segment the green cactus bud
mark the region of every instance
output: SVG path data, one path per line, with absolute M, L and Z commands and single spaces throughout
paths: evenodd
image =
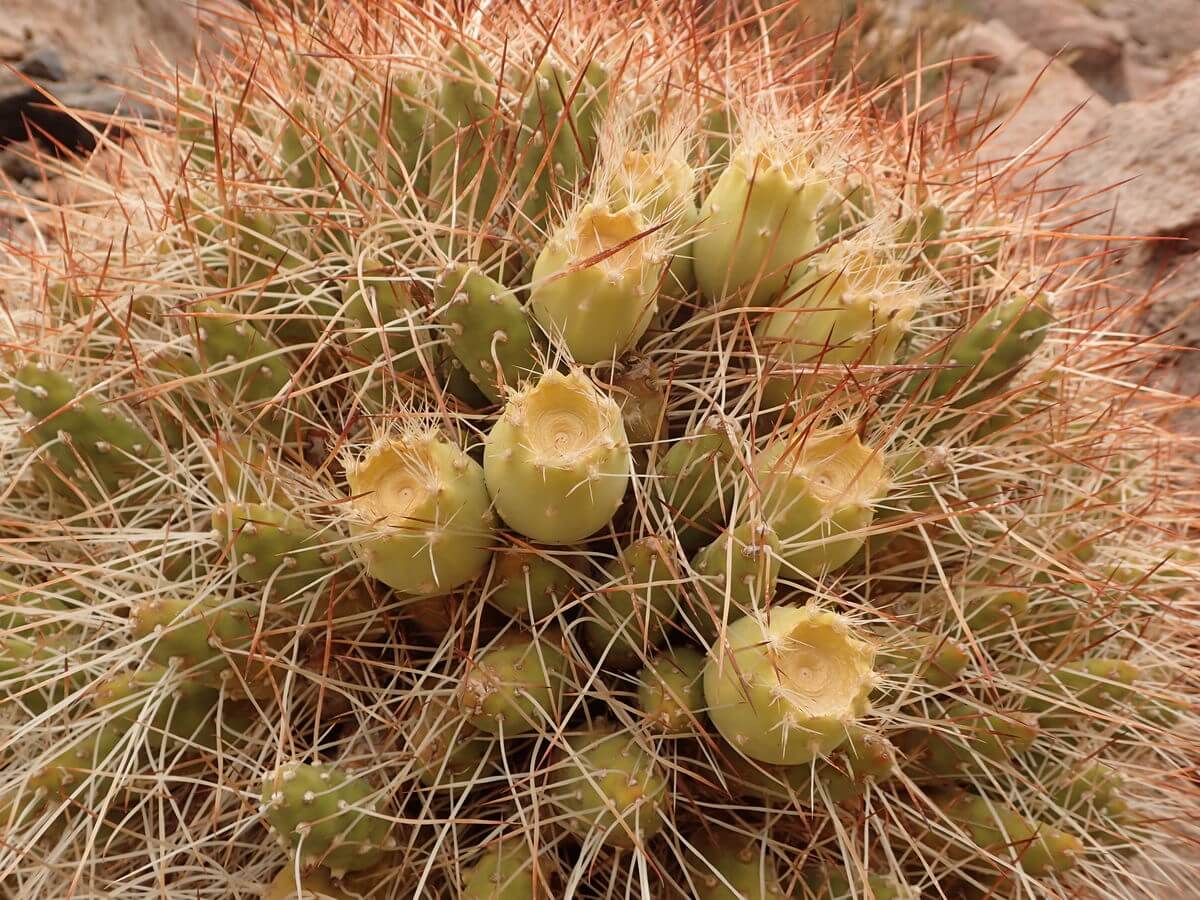
M 654 755 L 641 747 L 633 735 L 599 724 L 590 730 L 570 736 L 553 772 L 553 782 L 549 789 L 552 802 L 561 812 L 564 827 L 576 836 L 620 848 L 642 847 L 661 830 L 669 798 L 666 778 L 656 763 Z
M 691 623 L 701 639 L 712 646 L 728 623 L 749 612 L 768 608 L 774 595 L 781 565 L 781 545 L 772 528 L 760 522 L 750 521 L 725 532 L 715 541 L 698 552 L 692 561 L 692 567 L 701 580 L 694 586 L 706 606 L 695 611 Z
M 301 873 L 298 881 L 296 871 L 291 865 L 281 870 L 267 887 L 261 900 L 365 900 L 366 894 L 351 890 L 346 884 L 336 881 L 320 869 Z
M 865 182 L 859 180 L 846 184 L 841 188 L 827 196 L 827 201 L 821 211 L 818 232 L 820 242 L 825 243 L 865 221 L 873 219 L 875 215 L 874 201 L 868 190 Z
M 189 162 L 213 164 L 215 157 L 215 144 L 212 132 L 212 100 L 199 85 L 187 85 L 180 88 L 177 109 L 176 136 L 181 152 L 189 156 Z
M 704 676 L 704 689 L 710 717 L 724 738 L 749 758 L 776 765 L 799 765 L 831 751 L 847 739 L 847 726 L 867 713 L 875 678 L 872 669 L 874 648 L 856 636 L 849 622 L 836 613 L 811 606 L 784 606 L 740 618 L 726 630 L 727 649 L 717 646 L 710 653 Z
M 678 578 L 678 567 L 672 564 L 672 556 L 666 543 L 660 537 L 652 536 L 635 541 L 605 566 L 606 578 L 588 603 L 589 615 L 583 626 L 584 641 L 594 660 L 612 668 L 628 670 L 636 667 L 645 660 L 647 653 L 666 639 L 665 625 L 673 618 L 678 601 L 674 583 Z
M 223 675 L 233 667 L 235 661 L 226 656 L 226 651 L 243 651 L 248 648 L 255 632 L 255 615 L 257 607 L 247 603 L 224 604 L 213 598 L 205 598 L 198 601 L 172 597 L 156 597 L 136 603 L 130 611 L 129 620 L 133 637 L 148 640 L 150 660 L 167 667 L 175 660 L 199 683 L 220 687 Z
M 807 262 L 789 283 L 781 308 L 769 314 L 756 328 L 758 339 L 778 360 L 789 365 L 817 366 L 833 370 L 827 377 L 801 376 L 801 391 L 839 380 L 843 367 L 861 364 L 888 366 L 895 361 L 897 350 L 924 298 L 924 285 L 906 275 L 904 264 L 880 249 L 879 235 L 870 229 L 831 247 Z
M 1129 701 L 1135 692 L 1135 685 L 1141 673 L 1138 667 L 1124 659 L 1095 657 L 1068 662 L 1049 672 L 1040 681 L 1035 672 L 1028 673 L 1028 681 L 1036 691 L 1025 698 L 1025 709 L 1043 715 L 1043 723 L 1048 727 L 1057 727 L 1074 716 L 1076 710 L 1083 708 L 1111 709 Z
M 390 72 L 388 86 L 381 92 L 379 101 L 373 101 L 348 130 L 349 139 L 343 142 L 343 155 L 349 168 L 364 176 L 381 165 L 388 182 L 399 189 L 398 196 L 403 197 L 411 190 L 423 194 L 428 191 L 428 170 L 423 164 L 428 153 L 429 107 L 419 80 L 411 74 Z
M 1026 713 L 1012 712 L 982 713 L 960 702 L 948 708 L 941 720 L 951 726 L 952 730 L 934 729 L 927 732 L 909 732 L 902 744 L 910 758 L 917 759 L 919 767 L 940 777 L 952 778 L 965 774 L 1000 768 L 994 764 L 1010 765 L 1015 758 L 1028 752 L 1032 747 L 1039 733 L 1035 718 Z
M 108 405 L 93 393 L 80 395 L 76 387 L 67 377 L 40 364 L 29 364 L 16 371 L 14 399 L 21 408 L 38 420 L 31 432 L 38 442 L 60 441 L 51 449 L 53 472 L 52 485 L 60 478 L 67 482 L 66 486 L 93 496 L 98 489 L 111 496 L 147 472 L 160 457 L 159 445 L 141 426 L 114 406 Z
M 261 797 L 265 818 L 282 841 L 301 855 L 301 863 L 307 868 L 318 864 L 328 867 L 337 878 L 342 873 L 369 868 L 379 862 L 390 845 L 388 837 L 390 823 L 378 814 L 379 801 L 370 799 L 376 792 L 366 781 L 332 766 L 290 762 L 282 765 L 264 777 Z
M 404 730 L 409 747 L 415 759 L 418 776 L 427 787 L 434 788 L 455 784 L 475 771 L 486 758 L 491 744 L 472 724 L 465 721 L 457 709 L 438 698 L 433 698 L 422 705 L 418 713 L 407 720 Z
M 559 720 L 559 710 L 567 660 L 557 645 L 557 632 L 548 632 L 539 639 L 529 634 L 508 634 L 479 654 L 461 684 L 459 698 L 461 708 L 475 727 L 489 734 L 511 736 L 542 731 Z
M 841 427 L 790 438 L 785 436 L 770 443 L 759 455 L 754 465 L 768 517 L 781 542 L 783 563 L 801 572 L 816 576 L 836 569 L 848 562 L 865 542 L 864 531 L 873 521 L 874 505 L 886 494 L 888 477 L 882 454 L 863 445 L 852 427 Z
M 1015 810 L 1000 802 L 964 792 L 939 799 L 936 806 L 954 823 L 967 831 L 971 838 L 981 849 L 1010 859 L 1027 873 L 1036 877 L 1070 870 L 1079 862 L 1085 850 L 1078 838 L 1046 824 L 1027 819 Z
M 919 893 L 908 885 L 892 876 L 873 873 L 866 873 L 866 891 L 856 885 L 861 885 L 861 875 L 856 873 L 854 885 L 851 880 L 849 868 L 839 865 L 825 865 L 804 871 L 805 891 L 803 895 L 804 900 L 857 900 L 864 897 L 873 900 L 920 900 Z
M 421 334 L 420 314 L 408 284 L 387 276 L 387 268 L 376 259 L 363 259 L 361 265 L 342 286 L 345 319 L 347 324 L 346 336 L 351 353 L 365 360 L 373 361 L 382 356 L 386 357 L 396 372 L 418 371 L 422 365 L 420 353 L 416 350 Z
M 796 264 L 817 245 L 816 216 L 827 189 L 825 180 L 813 169 L 803 151 L 764 141 L 739 147 L 701 207 L 700 217 L 706 228 L 694 242 L 695 276 L 702 295 L 712 303 L 757 306 L 771 305 L 777 299 Z
M 287 119 L 279 135 L 279 156 L 284 178 L 292 187 L 305 190 L 312 190 L 330 185 L 333 177 L 323 153 L 329 153 L 327 147 L 329 139 L 322 117 L 309 110 L 305 103 L 297 102 L 290 108 Z
M 648 451 L 666 430 L 667 391 L 659 376 L 657 367 L 649 359 L 639 358 L 615 375 L 611 387 L 614 398 L 620 407 L 628 441 L 634 450 Z
M 981 636 L 1010 631 L 1013 623 L 1024 619 L 1029 610 L 1030 596 L 1029 591 L 1018 589 L 989 590 L 980 597 L 964 604 L 964 617 L 968 627 L 974 635 Z
M 0 800 L 0 832 L 11 834 L 49 805 L 70 804 L 91 804 L 91 797 L 102 797 L 112 786 L 112 777 L 101 773 L 112 770 L 106 762 L 117 746 L 123 733 L 120 729 L 106 726 L 95 730 L 78 740 L 73 740 L 69 746 L 35 769 L 21 790 Z
M 511 837 L 492 844 L 465 874 L 464 886 L 458 897 L 462 900 L 534 900 L 550 896 L 548 889 L 548 875 L 539 868 L 546 865 L 546 856 L 534 857 L 524 837 Z
M 497 511 L 508 526 L 530 538 L 550 544 L 569 544 L 582 540 L 606 525 L 617 511 L 629 481 L 632 460 L 619 408 L 613 400 L 600 394 L 587 376 L 577 369 L 566 376 L 550 370 L 536 383 L 513 394 L 487 437 L 484 455 L 484 473 Z
M 695 732 L 704 710 L 704 699 L 702 677 L 706 657 L 691 648 L 682 647 L 655 655 L 638 673 L 637 695 L 646 721 L 652 728 L 667 733 Z
M 459 266 L 451 266 L 439 276 L 435 296 L 442 322 L 447 326 L 450 349 L 463 365 L 475 385 L 493 402 L 501 400 L 504 386 L 515 386 L 538 368 L 537 351 L 532 327 L 514 294 L 492 279 L 478 272 Z
M 585 168 L 590 169 L 597 155 L 600 133 L 610 105 L 612 79 L 609 71 L 602 63 L 593 59 L 586 66 L 580 87 L 572 104 L 572 115 Z
M 732 150 L 732 137 L 737 129 L 737 121 L 732 107 L 721 99 L 714 97 L 707 97 L 699 126 L 704 140 L 702 145 L 704 166 L 723 170 L 728 165 Z
M 902 641 L 886 641 L 879 649 L 879 669 L 882 673 L 914 677 L 932 686 L 943 688 L 955 682 L 970 661 L 970 657 L 958 643 L 943 635 L 920 633 L 905 636 Z
M 35 634 L 44 633 L 55 629 L 57 614 L 67 609 L 67 605 L 59 598 L 40 588 L 27 589 L 17 580 L 0 571 L 0 632 L 10 632 L 19 631 L 22 638 L 28 638 Z
M 944 210 L 934 202 L 923 204 L 919 211 L 907 217 L 902 223 L 897 234 L 897 240 L 900 245 L 913 248 L 913 255 L 922 253 L 932 261 L 937 260 L 942 253 L 943 245 L 940 240 L 945 232 L 947 222 Z
M 928 389 L 920 392 L 923 397 L 932 401 L 954 393 L 953 402 L 957 405 L 966 405 L 987 396 L 996 390 L 1041 346 L 1055 318 L 1045 295 L 1038 295 L 1032 299 L 1018 294 L 992 307 L 972 326 L 957 338 L 943 351 L 928 360 L 932 364 L 947 367 L 936 371 L 932 378 L 918 376 L 913 384 L 917 389 L 928 381 Z
M 234 732 L 224 719 L 230 716 L 232 704 L 220 705 L 220 692 L 214 688 L 187 678 L 173 680 L 166 667 L 151 663 L 134 672 L 128 672 L 112 676 L 97 685 L 93 698 L 94 708 L 111 716 L 110 723 L 124 731 L 139 723 L 145 727 L 145 742 L 154 750 L 166 747 L 216 748 L 223 725 L 226 730 L 224 740 L 229 740 Z
M 1060 807 L 1077 814 L 1084 814 L 1091 810 L 1111 817 L 1123 815 L 1128 808 L 1126 801 L 1118 794 L 1124 783 L 1121 775 L 1110 766 L 1096 760 L 1085 760 L 1073 766 L 1064 773 L 1061 784 L 1053 794 L 1054 800 Z
M 82 684 L 83 673 L 75 671 L 71 666 L 71 658 L 76 649 L 76 643 L 64 634 L 33 635 L 28 633 L 23 635 L 9 634 L 0 635 L 0 709 L 16 702 L 35 714 L 42 713 L 52 705 L 61 701 Z
M 272 579 L 276 590 L 303 589 L 329 572 L 339 556 L 339 549 L 321 547 L 321 536 L 297 515 L 285 509 L 261 504 L 237 503 L 213 511 L 213 525 L 229 548 L 231 557 L 241 579 L 251 583 L 261 583 Z
M 787 896 L 782 889 L 774 861 L 759 845 L 759 841 L 725 829 L 710 834 L 698 835 L 693 842 L 693 855 L 688 858 L 689 879 L 696 900 L 784 900 Z
M 564 562 L 535 549 L 508 548 L 493 555 L 493 590 L 487 596 L 488 601 L 510 617 L 530 621 L 539 621 L 553 614 L 576 585 L 570 569 Z
M 715 415 L 709 417 L 693 432 L 673 444 L 658 464 L 659 483 L 666 504 L 672 512 L 680 542 L 685 548 L 692 549 L 711 539 L 727 520 L 737 485 L 736 475 L 741 472 L 744 462 L 739 455 L 743 442 L 736 425 L 730 420 Z
M 542 328 L 551 338 L 562 342 L 575 362 L 584 365 L 614 360 L 633 347 L 649 327 L 657 308 L 656 293 L 665 262 L 660 237 L 649 233 L 650 227 L 641 214 L 627 208 L 613 211 L 601 205 L 585 205 L 552 235 L 534 263 L 530 309 Z
M 495 77 L 478 53 L 456 41 L 448 52 L 437 100 L 437 115 L 435 119 L 431 185 L 435 196 L 455 198 L 453 202 L 473 219 L 482 219 L 491 207 L 498 187 L 497 169 L 503 138 L 498 112 L 498 102 Z
M 359 538 L 359 548 L 370 574 L 394 589 L 411 594 L 434 594 L 446 592 L 475 578 L 487 566 L 495 525 L 481 468 L 470 456 L 432 431 L 375 441 L 346 471 L 354 517 L 350 525 Z
M 285 397 L 292 382 L 292 372 L 279 347 L 257 330 L 252 322 L 239 316 L 226 306 L 212 301 L 206 301 L 194 306 L 199 360 L 201 368 L 213 374 L 227 396 L 222 400 L 252 420 L 257 419 L 277 431 L 286 427 L 287 419 L 278 408 L 263 414 L 261 407 Z

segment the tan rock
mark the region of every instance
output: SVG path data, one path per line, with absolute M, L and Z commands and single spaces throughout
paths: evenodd
M 1002 21 L 1019 38 L 1046 54 L 1061 57 L 1075 68 L 1090 69 L 1115 65 L 1121 57 L 1129 34 L 1127 26 L 1119 21 L 1101 18 L 1077 0 L 973 0 L 971 5 L 981 18 Z

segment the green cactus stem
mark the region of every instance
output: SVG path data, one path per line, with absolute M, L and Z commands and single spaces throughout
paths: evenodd
M 889 478 L 881 453 L 862 444 L 851 426 L 774 439 L 759 455 L 754 466 L 770 522 L 782 543 L 782 561 L 790 568 L 813 576 L 839 569 L 855 555 L 866 539 L 863 533 L 873 520 L 875 506 L 886 494 Z
M 998 303 L 942 351 L 927 360 L 931 365 L 943 366 L 930 377 L 921 374 L 913 383 L 923 398 L 930 402 L 952 395 L 952 402 L 959 406 L 968 405 L 997 391 L 1041 345 L 1054 321 L 1054 316 L 1048 299 L 1043 294 L 1031 298 L 1018 294 Z M 929 388 L 920 390 L 927 382 Z
M 346 329 L 344 336 L 352 355 L 369 363 L 385 357 L 393 371 L 400 373 L 419 371 L 422 365 L 422 357 L 417 349 L 421 336 L 421 312 L 408 284 L 389 275 L 388 268 L 377 258 L 365 258 L 347 281 L 343 282 L 342 291 Z
M 856 635 L 850 623 L 837 613 L 812 606 L 776 606 L 767 613 L 748 614 L 731 625 L 726 632 L 726 647 L 713 647 L 705 670 L 704 689 L 710 718 L 726 740 L 751 759 L 775 765 L 797 765 L 829 753 L 847 739 L 847 726 L 866 714 L 875 679 L 872 669 L 874 649 Z
M 602 395 L 582 371 L 575 370 L 566 375 L 550 370 L 535 383 L 513 394 L 487 437 L 484 455 L 484 472 L 497 512 L 509 527 L 534 540 L 556 545 L 575 543 L 598 531 L 612 519 L 624 497 L 632 466 L 630 452 L 619 407 L 612 399 Z
M 418 777 L 427 787 L 436 788 L 456 784 L 474 772 L 487 757 L 491 743 L 450 704 L 436 697 L 424 703 L 416 714 L 406 720 L 405 736 L 415 760 Z
M 642 847 L 662 829 L 669 800 L 667 782 L 652 753 L 642 748 L 634 735 L 600 724 L 588 731 L 571 735 L 554 769 L 550 797 L 562 816 L 564 828 L 582 839 L 591 838 L 612 847 L 625 848 Z
M 707 300 L 715 304 L 762 306 L 775 304 L 794 268 L 817 244 L 816 216 L 827 189 L 826 180 L 814 170 L 804 151 L 785 141 L 773 143 L 765 139 L 739 146 L 700 209 L 700 217 L 705 226 L 694 242 L 695 274 L 700 291 Z
M 141 426 L 115 406 L 105 403 L 93 393 L 80 394 L 70 379 L 46 366 L 34 363 L 23 366 L 15 375 L 14 399 L 18 405 L 36 420 L 30 436 L 40 442 L 58 441 L 49 450 L 48 467 L 51 471 L 51 483 L 67 491 L 76 490 L 90 496 L 100 492 L 110 496 L 123 490 L 150 470 L 160 457 L 159 445 Z
M 330 572 L 341 554 L 338 548 L 323 548 L 321 535 L 293 512 L 273 505 L 238 503 L 218 508 L 212 515 L 213 525 L 230 551 L 231 558 L 240 578 L 251 583 L 261 583 L 272 579 L 277 590 L 303 589 Z
M 584 639 L 593 659 L 611 668 L 629 670 L 641 664 L 652 650 L 663 643 L 667 636 L 666 625 L 673 617 L 679 600 L 673 583 L 678 579 L 678 568 L 665 540 L 655 536 L 640 539 L 622 550 L 618 557 L 606 565 L 604 582 L 588 603 L 590 613 L 583 626 Z
M 434 123 L 431 187 L 435 197 L 446 197 L 471 220 L 479 221 L 485 218 L 494 200 L 498 186 L 498 157 L 502 150 L 502 129 L 498 114 L 498 102 L 495 76 L 477 52 L 455 40 L 445 59 L 446 70 L 441 80 Z
M 505 386 L 514 387 L 533 373 L 538 366 L 537 351 L 531 323 L 513 293 L 491 278 L 467 267 L 451 266 L 439 275 L 435 295 L 441 321 L 447 328 L 450 349 L 466 370 L 472 382 L 492 402 L 500 401 Z
M 301 862 L 306 868 L 321 864 L 336 875 L 368 868 L 378 863 L 391 844 L 388 835 L 391 823 L 379 814 L 379 801 L 371 798 L 377 793 L 368 782 L 330 765 L 288 762 L 264 776 L 261 797 L 265 819 L 284 843 L 301 855 Z
M 941 720 L 950 726 L 950 730 L 936 729 L 923 733 L 913 732 L 906 735 L 902 745 L 910 758 L 916 759 L 921 768 L 939 777 L 950 778 L 1011 765 L 1016 758 L 1030 751 L 1039 733 L 1035 718 L 1027 713 L 1009 711 L 992 713 L 981 712 L 959 702 L 947 708 Z
M 374 442 L 347 470 L 353 514 L 351 526 L 358 537 L 357 549 L 371 575 L 400 592 L 422 595 L 443 593 L 473 579 L 487 567 L 495 525 L 481 467 L 469 455 L 434 432 L 415 432 Z
M 692 560 L 692 568 L 700 578 L 696 585 L 698 595 L 704 602 L 704 607 L 694 610 L 691 621 L 700 638 L 712 646 L 727 624 L 755 610 L 767 609 L 774 595 L 781 566 L 781 545 L 773 529 L 760 521 L 749 521 L 723 533 L 717 540 L 700 550 Z
M 964 792 L 950 795 L 938 800 L 937 806 L 952 822 L 965 830 L 980 848 L 1011 860 L 1029 874 L 1036 877 L 1067 871 L 1074 867 L 1083 856 L 1084 848 L 1079 839 L 1047 824 L 1028 819 L 1014 809 L 1000 802 Z
M 944 688 L 954 683 L 971 660 L 962 645 L 944 635 L 919 633 L 905 636 L 902 640 L 886 640 L 879 650 L 879 670 L 884 674 L 904 676 L 917 679 L 935 687 Z
M 650 325 L 657 309 L 657 290 L 666 261 L 661 238 L 639 212 L 626 208 L 614 210 L 606 205 L 588 203 L 552 234 L 534 264 L 530 309 L 545 333 L 565 346 L 576 363 L 585 365 L 615 360 L 634 346 Z
M 569 567 L 563 559 L 550 556 L 533 548 L 526 549 L 512 547 L 495 553 L 493 557 L 492 591 L 486 597 L 490 603 L 512 618 L 528 621 L 539 621 L 553 614 L 567 598 L 576 584 Z
M 567 660 L 557 645 L 559 636 L 552 630 L 539 638 L 529 634 L 507 634 L 478 655 L 471 665 L 460 686 L 459 701 L 462 710 L 477 729 L 495 735 L 511 736 L 541 731 L 558 721 Z
M 535 857 L 524 837 L 510 837 L 490 845 L 483 855 L 467 870 L 460 900 L 531 900 L 551 896 L 548 889 L 549 873 L 545 872 L 547 856 Z
M 257 607 L 248 603 L 225 604 L 214 598 L 191 600 L 180 597 L 155 597 L 135 604 L 128 615 L 131 631 L 134 639 L 145 640 L 149 647 L 149 658 L 158 665 L 169 666 L 177 660 L 182 670 L 199 683 L 218 688 L 236 662 L 225 651 L 240 653 L 249 648 L 255 630 Z

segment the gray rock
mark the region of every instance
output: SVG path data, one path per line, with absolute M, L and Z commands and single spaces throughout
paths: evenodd
M 1000 20 L 1025 42 L 1051 56 L 1061 55 L 1076 69 L 1087 70 L 1112 66 L 1120 59 L 1129 34 L 1127 26 L 1122 22 L 1100 18 L 1077 0 L 973 0 L 971 6 L 982 18 Z
M 64 81 L 67 76 L 66 69 L 58 51 L 51 47 L 44 47 L 33 51 L 25 56 L 21 61 L 18 68 L 23 74 L 33 78 L 56 82 Z

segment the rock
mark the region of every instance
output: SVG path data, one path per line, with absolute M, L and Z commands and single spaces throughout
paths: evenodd
M 1105 204 L 1115 206 L 1113 225 L 1115 234 L 1134 236 L 1195 236 L 1200 228 L 1200 127 L 1200 74 L 1169 86 L 1148 99 L 1118 104 L 1084 136 L 1087 142 L 1095 144 L 1066 160 L 1056 178 L 1063 184 L 1079 184 L 1085 192 L 1120 183 L 1115 193 L 1104 198 Z M 1163 252 L 1145 245 L 1136 251 L 1140 258 Z
M 974 0 L 970 5 L 981 18 L 999 20 L 1018 37 L 1043 53 L 1053 56 L 1060 55 L 1079 71 L 1092 71 L 1113 66 L 1121 58 L 1129 33 L 1126 25 L 1118 21 L 1102 19 L 1077 0 Z
M 985 161 L 1003 161 L 1028 152 L 1042 158 L 1082 146 L 1088 134 L 1104 120 L 1112 106 L 1064 63 L 1027 44 L 1000 21 L 971 24 L 952 38 L 950 50 L 958 57 L 982 57 L 956 67 L 957 84 L 962 88 L 961 110 L 976 110 L 996 124 L 1004 123 L 981 146 L 978 157 Z M 1017 181 L 1026 180 L 1036 174 L 1032 169 Z
M 96 122 L 115 114 L 148 118 L 153 116 L 153 110 L 128 98 L 124 90 L 117 86 L 99 81 L 56 83 L 36 82 L 31 86 L 27 80 L 11 75 L 0 74 L 0 148 L 31 137 L 48 150 L 63 148 L 75 152 L 91 150 L 96 144 L 91 130 L 81 120 Z M 60 104 L 80 114 L 76 115 L 66 109 L 60 108 Z
M 1124 26 L 1130 37 L 1125 52 L 1135 55 L 1141 62 L 1158 67 L 1169 67 L 1200 47 L 1200 9 L 1196 0 L 1103 0 L 1095 4 L 1101 16 Z
M 21 61 L 18 68 L 23 74 L 33 78 L 56 82 L 65 80 L 67 76 L 66 70 L 58 51 L 50 47 L 44 47 L 33 51 L 25 56 Z

